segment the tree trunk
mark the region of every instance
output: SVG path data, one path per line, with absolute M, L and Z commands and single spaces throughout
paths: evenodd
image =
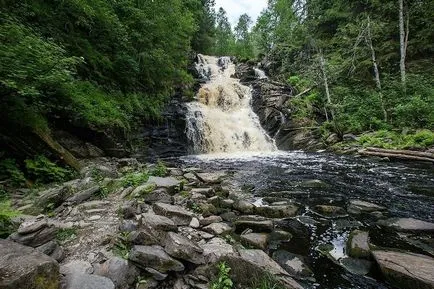
M 406 46 L 404 16 L 404 5 L 403 0 L 399 0 L 399 24 L 400 44 L 400 63 L 401 81 L 404 88 L 405 88 L 406 82 L 406 71 L 405 66 L 406 50 Z
M 380 77 L 379 71 L 377 63 L 375 50 L 373 46 L 371 33 L 370 22 L 370 18 L 368 15 L 367 22 L 367 35 L 366 40 L 368 45 L 369 45 L 371 52 L 372 59 L 375 77 L 376 85 L 379 92 L 379 94 L 380 102 L 383 114 L 384 121 L 387 122 L 388 117 L 387 112 L 385 108 L 384 103 L 382 91 L 382 87 Z

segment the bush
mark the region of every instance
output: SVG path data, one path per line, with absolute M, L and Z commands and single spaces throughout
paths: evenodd
M 165 164 L 160 160 L 158 160 L 157 164 L 151 172 L 151 175 L 155 176 L 162 177 L 166 176 L 168 172 L 168 170 Z
M 222 262 L 218 264 L 218 275 L 217 279 L 213 281 L 211 285 L 211 289 L 231 289 L 233 286 L 233 282 L 230 277 L 229 274 L 231 268 L 227 266 L 226 262 Z
M 2 201 L 4 202 L 0 202 L 0 238 L 5 238 L 9 236 L 14 230 L 14 227 L 11 221 L 12 218 L 18 216 L 19 212 L 14 210 L 11 206 L 11 203 L 8 201 Z
M 420 130 L 413 133 L 404 134 L 386 130 L 382 130 L 371 133 L 367 133 L 363 135 L 359 138 L 359 142 L 362 146 L 367 147 L 376 147 L 388 149 L 426 149 L 434 146 L 434 132 L 427 130 Z
M 45 157 L 43 156 L 37 156 L 32 160 L 25 160 L 26 170 L 30 177 L 37 183 L 41 183 L 60 182 L 65 181 L 73 177 L 74 173 L 72 169 L 66 169 L 58 166 Z
M 123 178 L 122 182 L 122 186 L 125 187 L 135 187 L 141 185 L 149 180 L 149 174 L 147 171 L 143 171 L 141 172 L 135 172 L 126 174 Z
M 5 159 L 0 162 L 0 180 L 10 180 L 12 185 L 16 186 L 20 186 L 26 183 L 26 179 L 23 173 L 19 168 L 14 159 Z

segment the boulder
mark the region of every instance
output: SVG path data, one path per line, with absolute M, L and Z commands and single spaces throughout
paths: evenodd
M 173 177 L 159 177 L 151 176 L 148 180 L 146 184 L 151 185 L 155 185 L 156 188 L 162 188 L 166 189 L 169 193 L 174 193 L 178 190 L 181 183 L 182 182 Z
M 352 274 L 361 275 L 363 276 L 368 274 L 371 270 L 373 263 L 373 262 L 366 260 L 347 257 L 339 259 L 339 262 L 341 266 Z
M 95 270 L 94 274 L 101 276 L 106 277 L 112 280 L 116 288 L 117 289 L 123 289 L 133 285 L 139 275 L 138 269 L 128 263 L 128 261 L 118 257 L 113 257 L 108 260 L 102 264 L 95 265 Z
M 40 230 L 36 231 L 26 234 L 21 234 L 17 232 L 14 233 L 9 236 L 9 239 L 21 244 L 24 245 L 36 248 L 37 247 L 49 242 L 49 241 L 53 240 L 56 236 L 58 229 L 52 225 L 48 226 L 46 226 L 41 228 Z
M 362 231 L 356 230 L 352 232 L 351 233 L 347 242 L 347 251 L 349 256 L 356 258 L 369 258 L 371 254 L 370 255 L 369 234 L 370 233 Z
M 195 228 L 195 229 L 200 228 L 200 223 L 198 219 L 194 217 L 191 221 L 189 225 L 190 227 Z
M 33 289 L 57 289 L 59 286 L 59 265 L 55 260 L 40 252 L 32 248 L 28 247 L 9 241 L 0 239 L 0 288 L 5 289 L 16 289 L 20 288 Z
M 67 203 L 75 204 L 79 204 L 89 199 L 93 196 L 98 192 L 101 190 L 100 186 L 96 185 L 91 187 L 90 188 L 79 192 L 75 194 L 71 197 L 66 200 Z
M 57 261 L 60 262 L 64 257 L 64 251 L 62 247 L 61 248 L 57 242 L 53 240 L 49 242 L 36 248 L 39 251 L 51 257 Z
M 214 235 L 224 235 L 230 233 L 232 230 L 232 228 L 228 225 L 225 223 L 213 223 L 203 228 L 203 230 Z
M 247 229 L 251 229 L 255 232 L 271 232 L 273 229 L 273 222 L 270 220 L 256 216 L 244 216 L 234 222 L 235 228 L 237 232 L 242 232 Z
M 203 250 L 203 255 L 207 263 L 215 263 L 221 258 L 235 253 L 233 247 L 224 240 L 220 238 L 216 237 L 211 240 L 205 244 L 201 245 L 201 247 Z
M 272 275 L 284 288 L 293 289 L 302 289 L 303 287 L 290 277 L 288 273 L 277 263 L 273 260 L 262 250 L 249 250 L 243 249 L 239 251 L 240 256 L 234 255 L 229 255 L 222 258 L 222 260 L 227 262 L 228 266 L 231 268 L 230 275 L 233 281 L 240 286 L 250 286 L 256 277 L 258 280 L 264 276 Z
M 141 215 L 141 226 L 150 229 L 154 230 L 173 231 L 177 231 L 177 227 L 175 223 L 170 219 L 164 216 L 147 213 Z
M 180 262 L 174 259 L 167 254 L 161 246 L 144 246 L 136 245 L 132 247 L 129 256 L 129 260 L 137 264 L 139 267 L 146 268 L 150 267 L 160 272 L 165 273 L 169 271 L 184 271 L 184 265 Z
M 153 208 L 154 212 L 159 215 L 165 216 L 173 220 L 176 225 L 180 225 L 185 226 L 189 225 L 193 217 L 192 213 L 179 206 L 172 205 L 161 203 L 154 203 Z
M 62 288 L 65 289 L 115 289 L 114 283 L 109 279 L 105 277 L 94 275 L 79 273 L 72 273 L 74 274 L 69 274 L 64 277 L 62 281 L 63 285 Z
M 143 197 L 143 201 L 147 203 L 152 204 L 157 202 L 171 204 L 173 203 L 174 199 L 171 195 L 167 193 L 166 189 L 162 188 L 161 188 L 144 195 Z
M 283 250 L 278 250 L 273 253 L 272 258 L 284 269 L 293 277 L 300 279 L 305 279 L 313 277 L 313 273 L 311 269 L 306 265 L 302 257 Z
M 164 243 L 165 251 L 171 256 L 175 258 L 185 260 L 192 263 L 199 265 L 205 263 L 204 257 L 202 254 L 204 250 L 194 242 L 183 236 L 172 232 L 169 232 L 166 236 Z
M 159 233 L 152 230 L 153 229 L 146 228 L 142 228 L 138 231 L 133 231 L 128 234 L 128 240 L 131 244 L 138 245 L 154 245 L 159 244 L 162 237 Z
M 205 226 L 209 225 L 213 223 L 218 223 L 223 221 L 223 219 L 219 216 L 218 216 L 212 215 L 214 216 L 210 216 L 206 218 L 200 220 L 200 224 L 203 226 Z
M 244 214 L 252 214 L 254 211 L 255 206 L 251 203 L 247 201 L 243 200 L 239 200 L 234 203 L 234 209 Z
M 254 248 L 265 250 L 267 249 L 269 235 L 265 233 L 247 233 L 249 234 L 244 234 L 240 236 L 241 242 L 246 246 L 250 246 Z
M 345 217 L 347 216 L 347 212 L 341 207 L 329 205 L 318 205 L 314 207 L 314 212 L 315 212 L 320 215 L 327 218 L 334 218 Z
M 195 174 L 198 179 L 202 182 L 209 184 L 216 184 L 221 182 L 222 180 L 226 175 L 226 173 L 222 171 L 216 171 L 218 172 L 206 173 L 197 173 Z
M 385 227 L 391 228 L 398 231 L 405 232 L 434 232 L 434 223 L 424 221 L 412 218 L 390 218 L 392 219 L 382 220 L 378 221 L 378 224 Z
M 296 215 L 298 211 L 298 207 L 294 205 L 280 205 L 276 206 L 267 206 L 255 207 L 254 212 L 258 215 L 270 218 L 283 218 L 292 217 Z
M 351 200 L 347 209 L 349 213 L 354 214 L 369 213 L 377 211 L 382 211 L 386 210 L 386 208 L 382 206 L 372 203 L 360 200 Z
M 390 251 L 373 251 L 372 253 L 382 272 L 387 281 L 398 288 L 407 289 L 412 289 L 416 288 L 425 289 L 434 289 L 434 258 L 423 255 Z
M 205 196 L 209 198 L 214 196 L 215 194 L 215 192 L 213 188 L 209 187 L 205 188 L 193 188 L 190 192 L 192 195 L 196 194 L 200 194 Z

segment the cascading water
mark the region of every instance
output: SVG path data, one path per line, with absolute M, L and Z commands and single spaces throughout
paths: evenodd
M 203 78 L 209 80 L 200 89 L 196 96 L 196 101 L 192 102 L 187 105 L 188 109 L 187 118 L 187 136 L 192 143 L 194 153 L 223 153 L 251 151 L 272 151 L 276 150 L 273 140 L 269 137 L 261 126 L 258 118 L 251 108 L 250 103 L 252 97 L 252 93 L 250 88 L 241 84 L 239 80 L 231 77 L 235 72 L 235 66 L 229 57 L 216 57 L 199 55 L 196 69 Z

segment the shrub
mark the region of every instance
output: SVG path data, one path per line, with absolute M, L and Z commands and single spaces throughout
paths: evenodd
M 25 184 L 26 180 L 25 176 L 24 175 L 17 165 L 15 160 L 13 159 L 5 159 L 0 162 L 0 179 L 9 179 L 14 186 L 19 186 Z
M 157 164 L 153 170 L 151 171 L 151 175 L 156 176 L 163 177 L 167 175 L 168 171 L 168 170 L 165 164 L 160 160 L 158 160 Z
M 37 183 L 41 183 L 60 182 L 65 181 L 73 177 L 74 173 L 72 170 L 63 168 L 58 166 L 45 157 L 43 156 L 37 156 L 32 160 L 25 160 L 26 168 L 27 172 L 32 179 Z
M 11 206 L 11 205 L 10 201 L 2 201 L 4 202 L 0 202 L 0 238 L 5 238 L 10 235 L 13 231 L 14 229 L 11 219 L 19 215 L 19 212 L 14 210 Z
M 231 268 L 227 266 L 226 262 L 222 262 L 217 265 L 218 267 L 218 275 L 216 280 L 212 282 L 211 287 L 211 289 L 229 289 L 233 288 L 233 282 L 230 277 L 229 274 Z
M 141 172 L 135 172 L 126 174 L 123 178 L 122 182 L 122 186 L 124 187 L 128 187 L 133 186 L 133 187 L 138 186 L 148 181 L 149 177 L 149 173 L 147 171 L 143 171 Z

